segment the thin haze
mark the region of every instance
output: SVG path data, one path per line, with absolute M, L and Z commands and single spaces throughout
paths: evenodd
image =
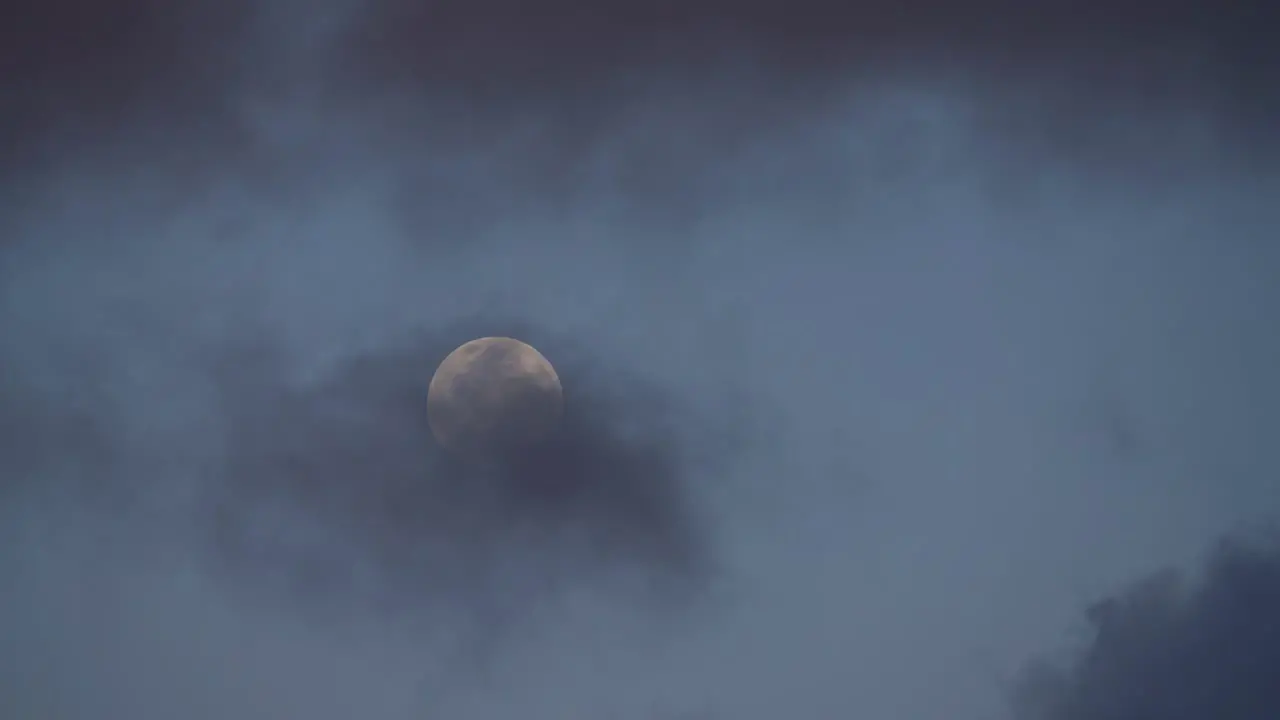
M 1196 568 L 1222 535 L 1275 522 L 1280 418 L 1278 193 L 1273 146 L 1263 143 L 1276 104 L 1261 93 L 1276 66 L 1251 34 L 1266 21 L 1171 5 L 1161 26 L 1124 9 L 1078 32 L 1083 11 L 1003 14 L 995 1 L 969 11 L 874 6 L 847 18 L 814 1 L 793 12 L 708 2 L 681 9 L 554 3 L 564 27 L 511 2 L 482 7 L 288 3 L 283 1 L 183 11 L 140 1 L 77 26 L 32 14 L 0 65 L 28 79 L 3 96 L 6 166 L 0 193 L 0 420 L 3 470 L 0 707 L 6 716 L 95 720 L 191 718 L 499 718 L 846 717 L 982 720 L 1007 717 L 1026 663 L 1069 649 L 1086 630 L 1084 609 L 1163 566 Z M 454 501 L 451 471 L 415 451 L 419 391 L 450 342 L 523 328 L 561 369 L 569 404 L 593 409 L 575 447 L 610 491 L 558 512 L 515 512 L 533 536 L 511 530 L 495 504 Z M 281 490 L 267 528 L 321 553 L 302 560 L 228 554 L 211 527 L 282 477 L 359 489 L 418 474 L 435 493 L 392 508 L 428 529 L 411 533 L 340 504 L 312 513 L 311 490 Z

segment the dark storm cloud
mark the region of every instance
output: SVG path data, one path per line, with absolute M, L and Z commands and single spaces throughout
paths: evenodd
M 245 28 L 250 3 L 240 1 L 172 3 L 149 0 L 113 0 L 109 2 L 39 2 L 35 0 L 18 0 L 6 4 L 0 36 L 0 75 L 6 79 L 0 93 L 0 166 L 45 155 L 93 149 L 104 133 L 116 133 L 149 126 L 155 133 L 177 124 L 226 132 L 225 86 L 235 76 L 236 40 Z
M 1164 720 L 1190 720 L 1202 718 L 1232 718 L 1244 720 L 1280 717 L 1280 685 L 1276 681 L 1280 668 L 1280 550 L 1272 543 L 1261 545 L 1232 541 L 1218 547 L 1201 578 L 1190 579 L 1174 571 L 1161 572 L 1093 606 L 1087 613 L 1093 640 L 1066 668 L 1043 663 L 1028 670 L 1014 701 L 1017 720 L 1116 720 L 1132 718 L 1160 718 Z
M 1243 67 L 1274 59 L 1260 25 L 1272 17 L 1261 3 L 1226 6 L 1190 0 L 1162 4 L 1158 11 L 1143 3 L 1027 3 L 996 0 L 950 3 L 934 0 L 847 3 L 834 0 L 801 0 L 792 4 L 762 0 L 697 0 L 693 2 L 622 0 L 600 3 L 572 0 L 413 3 L 387 0 L 371 4 L 370 25 L 362 29 L 364 46 L 390 72 L 421 73 L 442 83 L 468 83 L 473 91 L 528 83 L 534 90 L 553 80 L 590 80 L 633 60 L 656 65 L 714 59 L 719 52 L 754 48 L 791 69 L 833 74 L 853 69 L 849 63 L 882 59 L 885 51 L 961 51 L 979 59 L 1015 62 L 1085 51 L 1109 55 L 1145 52 L 1163 43 L 1181 43 L 1180 48 L 1213 54 L 1215 59 Z
M 686 600 L 706 582 L 713 558 L 709 532 L 688 491 L 694 476 L 705 482 L 717 469 L 716 456 L 732 451 L 731 438 L 710 427 L 706 433 L 676 432 L 690 419 L 662 387 L 611 368 L 587 351 L 586 339 L 559 337 L 532 324 L 479 319 L 452 324 L 409 343 L 355 358 L 312 387 L 289 386 L 268 357 L 254 351 L 228 357 L 217 371 L 221 410 L 229 429 L 218 468 L 207 477 L 198 522 L 208 528 L 212 558 L 235 584 L 288 593 L 280 598 L 333 608 L 368 602 L 400 613 L 461 601 L 486 612 L 515 613 L 560 584 L 599 581 L 658 592 L 635 600 Z M 462 342 L 484 335 L 516 336 L 534 344 L 554 361 L 569 397 L 561 431 L 546 442 L 514 454 L 468 460 L 443 451 L 432 442 L 424 403 L 431 368 Z
M 1116 118 L 1192 107 L 1237 128 L 1245 141 L 1270 127 L 1276 116 L 1280 56 L 1265 29 L 1280 24 L 1280 14 L 1259 2 L 1229 6 L 1193 0 L 1155 5 L 1138 2 L 1011 2 L 1007 0 L 876 2 L 729 0 L 663 1 L 512 0 L 421 2 L 378 0 L 357 17 L 327 72 L 346 86 L 403 90 L 455 106 L 440 123 L 451 128 L 455 142 L 468 142 L 538 121 L 541 151 L 517 159 L 545 184 L 555 184 L 592 144 L 650 100 L 655 75 L 660 93 L 675 88 L 723 95 L 715 108 L 682 125 L 679 134 L 700 146 L 688 163 L 717 162 L 754 131 L 785 126 L 837 94 L 852 78 L 881 79 L 904 71 L 938 78 L 969 77 L 1028 100 L 1026 106 L 1007 106 L 995 131 L 1038 148 L 1091 152 L 1104 159 L 1118 150 L 1109 140 Z M 693 191 L 687 178 L 697 171 L 679 161 L 678 139 L 668 137 L 625 161 L 635 193 L 656 185 L 669 189 L 655 205 L 670 204 Z
M 570 134 L 589 133 L 632 94 L 631 71 L 664 69 L 677 74 L 737 66 L 745 59 L 771 83 L 801 97 L 823 92 L 824 81 L 878 73 L 904 59 L 944 73 L 963 65 L 1011 72 L 1016 77 L 1053 70 L 1037 79 L 1093 96 L 1105 91 L 1130 101 L 1188 94 L 1233 115 L 1251 116 L 1274 105 L 1278 56 L 1269 31 L 1279 18 L 1269 3 L 1220 4 L 1187 0 L 1153 6 L 1147 3 L 1029 3 L 1004 0 L 884 2 L 726 0 L 666 1 L 509 0 L 424 2 L 375 0 L 351 5 L 349 28 L 339 33 L 346 50 L 327 58 L 317 70 L 337 87 L 388 87 L 458 100 L 457 122 L 477 132 L 538 107 L 553 113 Z M 237 121 L 228 115 L 228 91 L 237 83 L 272 71 L 246 56 L 245 34 L 256 23 L 271 25 L 284 37 L 308 32 L 295 14 L 271 12 L 271 3 L 233 2 L 170 3 L 141 0 L 49 4 L 26 1 L 9 5 L 0 55 L 0 70 L 8 79 L 0 97 L 5 133 L 26 141 L 7 150 L 20 156 L 35 139 L 71 143 L 88 129 L 175 125 L 226 140 L 238 136 Z M 783 94 L 768 105 L 744 104 L 736 122 L 758 126 L 771 121 Z M 797 73 L 817 83 L 796 84 Z M 727 114 L 717 122 L 733 125 Z

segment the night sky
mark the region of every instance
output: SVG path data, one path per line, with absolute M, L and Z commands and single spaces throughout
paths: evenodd
M 0 27 L 0 651 L 0 716 L 57 720 L 273 719 L 457 720 L 883 718 L 918 720 L 1270 720 L 1280 716 L 1280 442 L 1280 173 L 1280 12 L 1264 3 L 692 1 L 110 0 L 7 4 Z M 522 337 L 554 362 L 566 389 L 565 426 L 537 451 L 470 463 L 437 448 L 426 425 L 425 391 L 435 365 L 458 344 L 485 334 Z

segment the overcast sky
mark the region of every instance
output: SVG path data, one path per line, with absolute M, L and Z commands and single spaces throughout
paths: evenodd
M 1172 5 L 1162 25 L 1119 6 L 1112 21 L 1074 22 L 1088 13 L 871 4 L 854 17 L 812 0 L 785 11 L 767 6 L 551 3 L 538 14 L 515 1 L 433 9 L 263 0 L 182 12 L 148 6 L 85 10 L 75 31 L 33 9 L 0 66 L 28 80 L 5 92 L 0 263 L 0 493 L 0 706 L 9 716 L 75 720 L 262 719 L 863 718 L 1004 719 L 1011 681 L 1030 659 L 1072 647 L 1089 604 L 1166 565 L 1194 567 L 1221 535 L 1274 522 L 1280 429 L 1279 250 L 1280 182 L 1265 128 L 1277 115 L 1267 84 L 1276 66 L 1253 33 L 1267 18 Z M 419 535 L 343 525 L 287 493 L 273 528 L 317 534 L 321 565 L 347 574 L 320 589 L 228 568 L 212 532 L 215 498 L 245 498 L 283 473 L 364 487 L 434 466 L 433 489 L 460 479 L 416 453 L 418 391 L 451 339 L 518 328 L 533 334 L 600 427 L 574 441 L 615 465 L 592 472 L 656 486 L 647 520 L 624 520 L 627 493 L 535 520 L 553 539 L 520 540 L 481 510 L 472 529 Z M 379 558 L 389 542 L 430 544 L 437 571 Z M 285 559 L 264 575 L 305 576 Z M 470 517 L 448 504 L 421 517 Z M 651 592 L 665 578 L 686 593 Z

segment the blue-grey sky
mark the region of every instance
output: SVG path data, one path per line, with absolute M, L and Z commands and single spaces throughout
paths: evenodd
M 1076 642 L 1086 606 L 1166 564 L 1194 567 L 1222 534 L 1268 525 L 1279 511 L 1280 351 L 1272 318 L 1280 302 L 1280 178 L 1261 130 L 1275 106 L 1255 93 L 1270 58 L 1239 64 L 1247 25 L 1186 15 L 1219 35 L 1122 22 L 1096 28 L 1096 55 L 1065 17 L 1018 15 L 997 32 L 957 12 L 927 22 L 869 9 L 861 34 L 807 6 L 815 20 L 752 7 L 740 24 L 704 22 L 733 10 L 697 5 L 672 29 L 621 3 L 614 24 L 566 1 L 578 34 L 531 19 L 486 24 L 460 10 L 427 17 L 336 1 L 321 10 L 282 0 L 183 21 L 92 23 L 73 62 L 33 43 L 4 57 L 32 80 L 4 99 L 11 148 L 0 194 L 0 426 L 4 427 L 0 700 L 5 715 L 69 720 L 262 718 L 470 720 L 651 717 L 1004 719 L 1011 683 L 1028 661 Z M 610 492 L 569 512 L 542 514 L 512 530 L 494 507 L 432 490 L 394 509 L 453 530 L 387 530 L 376 511 L 310 511 L 319 482 L 371 487 L 392 475 L 438 489 L 462 478 L 415 451 L 417 391 L 449 338 L 526 327 L 565 368 L 567 400 L 598 414 L 577 441 Z M 217 501 L 243 508 L 284 475 L 300 482 L 260 523 L 320 553 L 318 564 L 343 576 L 316 587 L 291 559 L 228 564 L 214 531 Z M 666 579 L 688 593 L 652 593 Z

